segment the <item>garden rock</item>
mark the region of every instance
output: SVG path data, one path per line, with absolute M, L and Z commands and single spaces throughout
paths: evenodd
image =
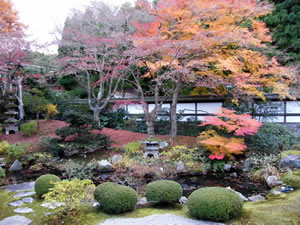
M 6 166 L 6 163 L 4 158 L 0 158 L 0 167 L 2 167 Z
M 160 142 L 159 145 L 160 149 L 161 149 L 165 148 L 169 146 L 168 142 L 164 141 Z
M 185 196 L 182 196 L 179 200 L 180 205 L 181 204 L 185 204 L 183 205 L 187 204 L 188 200 Z
M 92 206 L 95 207 L 101 206 L 100 205 L 100 203 L 96 201 L 94 201 Z
M 18 184 L 12 185 L 8 185 L 3 187 L 9 192 L 11 192 L 26 191 L 33 190 L 34 188 L 34 186 L 35 182 L 27 182 L 25 183 Z
M 14 212 L 17 213 L 25 214 L 34 212 L 33 209 L 32 209 L 28 207 L 23 207 L 25 208 L 20 208 L 14 209 Z
M 54 202 L 52 203 L 45 203 L 41 204 L 42 207 L 50 209 L 55 209 L 62 206 L 63 204 L 64 206 L 64 203 L 58 202 Z
M 24 198 L 21 200 L 25 203 L 32 203 L 33 202 L 33 198 L 29 197 L 25 197 L 27 198 Z
M 0 221 L 0 225 L 27 225 L 31 223 L 33 221 L 23 216 L 17 215 L 14 216 L 8 217 Z
M 185 170 L 185 164 L 181 161 L 180 160 L 177 164 L 177 171 L 181 171 Z
M 34 192 L 20 192 L 16 194 L 12 197 L 16 198 L 23 197 L 31 196 L 37 194 Z
M 230 187 L 227 187 L 227 189 L 231 190 L 236 193 L 238 194 L 241 199 L 241 200 L 245 201 L 249 201 L 249 199 L 239 192 L 238 192 L 234 190 Z
M 112 169 L 112 164 L 106 160 L 101 160 L 99 164 L 98 163 L 98 167 L 99 171 L 111 171 Z
M 8 203 L 8 205 L 14 207 L 18 207 L 22 205 L 23 203 L 23 201 L 19 200 L 18 200 Z
M 123 158 L 121 155 L 117 154 L 118 155 L 113 155 L 112 160 L 111 160 L 113 165 L 117 163 L 117 162 L 122 160 Z
M 148 198 L 144 197 L 140 199 L 139 200 L 137 203 L 137 205 L 144 206 L 142 205 L 147 205 L 148 203 L 147 199 Z
M 236 172 L 234 172 L 229 175 L 232 177 L 237 178 L 238 177 Z
M 246 159 L 243 166 L 243 171 L 245 172 L 250 170 L 251 162 L 251 160 L 250 159 Z
M 300 169 L 300 155 L 290 155 L 286 157 L 282 159 L 281 158 L 280 164 L 280 168 L 285 168 L 296 169 Z
M 266 180 L 267 185 L 271 188 L 272 188 L 281 184 L 281 182 L 279 181 L 277 176 L 268 176 Z
M 253 195 L 255 196 L 250 196 L 248 199 L 252 202 L 257 202 L 265 199 L 263 196 L 259 195 Z
M 224 171 L 229 172 L 230 172 L 231 168 L 232 170 L 232 165 L 230 164 L 225 164 L 224 167 Z
M 15 171 L 19 171 L 23 169 L 21 162 L 19 160 L 15 160 L 14 162 L 9 169 L 9 171 L 13 171 L 11 172 Z

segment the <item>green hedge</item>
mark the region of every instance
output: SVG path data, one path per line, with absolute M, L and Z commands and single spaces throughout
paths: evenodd
M 296 189 L 299 189 L 300 187 L 300 176 L 293 174 L 289 174 L 285 176 L 282 179 L 283 182 L 288 185 Z
M 195 191 L 189 196 L 188 201 L 188 209 L 191 216 L 200 219 L 214 221 L 226 221 L 231 219 L 241 214 L 242 213 L 243 203 L 239 196 L 234 192 L 225 188 L 219 187 L 210 187 L 206 188 L 202 188 Z
M 1 184 L 4 179 L 6 175 L 5 172 L 5 171 L 1 166 L 0 169 L 0 182 Z
M 118 214 L 126 212 L 132 211 L 135 209 L 138 198 L 137 194 L 135 190 L 129 187 L 110 182 L 106 182 L 97 186 L 94 195 L 95 200 L 99 202 L 100 204 L 101 209 L 106 213 L 113 214 Z
M 45 194 L 49 192 L 49 189 L 54 187 L 54 183 L 57 182 L 61 181 L 60 178 L 55 175 L 49 174 L 48 174 L 40 176 L 35 182 L 35 186 L 34 187 L 36 194 L 40 197 L 41 197 Z
M 160 203 L 165 203 L 169 204 L 173 203 L 177 203 L 182 195 L 183 190 L 180 184 L 174 181 L 166 180 L 162 180 L 158 181 L 155 181 L 148 184 L 146 188 L 146 196 L 147 200 L 151 202 L 152 201 Z

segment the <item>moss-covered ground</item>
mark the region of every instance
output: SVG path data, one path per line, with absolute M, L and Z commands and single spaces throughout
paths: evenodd
M 255 203 L 245 203 L 242 216 L 226 223 L 229 225 L 294 225 L 300 225 L 300 190 L 297 190 L 286 195 L 286 198 L 270 199 Z M 139 218 L 155 214 L 174 214 L 185 217 L 188 217 L 188 212 L 187 207 L 178 205 L 171 208 L 146 208 L 138 209 L 133 212 L 120 215 L 110 215 L 103 213 L 90 205 L 87 205 L 82 208 L 83 212 L 76 220 L 76 224 L 87 225 L 97 225 L 107 219 L 119 217 L 124 218 Z M 32 224 L 35 225 L 48 224 L 44 213 L 50 211 L 40 206 L 42 204 L 42 200 L 35 198 L 34 202 L 30 204 L 24 204 L 20 207 L 30 207 L 36 212 L 23 215 L 25 216 L 33 221 Z M 11 193 L 0 189 L 0 220 L 16 214 L 13 211 L 14 207 L 8 206 L 9 202 L 14 201 L 13 196 L 16 193 Z

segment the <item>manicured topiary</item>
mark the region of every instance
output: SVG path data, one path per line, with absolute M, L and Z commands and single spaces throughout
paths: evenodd
M 200 219 L 214 221 L 226 221 L 235 217 L 241 214 L 243 206 L 243 203 L 239 196 L 234 192 L 225 188 L 219 187 L 211 187 L 207 188 L 202 188 L 195 191 L 189 196 L 188 201 L 188 209 L 191 216 Z
M 126 212 L 132 211 L 135 209 L 138 198 L 137 194 L 135 190 L 129 187 L 110 182 L 106 182 L 97 186 L 95 190 L 94 195 L 95 200 L 99 202 L 100 204 L 101 209 L 106 213 L 113 214 L 118 214 Z
M 180 184 L 174 181 L 166 180 L 161 180 L 159 181 L 155 181 L 148 184 L 146 188 L 146 197 L 149 202 L 153 201 L 158 203 L 169 204 L 175 203 L 179 201 L 179 200 L 182 195 L 182 188 Z
M 6 176 L 5 171 L 1 166 L 0 169 L 0 183 L 4 180 L 5 176 Z
M 293 174 L 289 174 L 285 176 L 282 179 L 283 182 L 288 185 L 296 189 L 299 189 L 300 187 L 300 176 Z
M 55 175 L 49 174 L 48 174 L 40 176 L 35 182 L 35 186 L 34 187 L 36 194 L 40 197 L 41 197 L 45 194 L 49 192 L 49 189 L 54 187 L 54 183 L 57 182 L 61 181 L 60 178 Z

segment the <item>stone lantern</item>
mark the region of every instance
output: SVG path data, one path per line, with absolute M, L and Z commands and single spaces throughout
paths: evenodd
M 4 121 L 5 127 L 5 134 L 8 135 L 12 132 L 17 133 L 18 131 L 18 120 L 17 118 L 19 113 L 18 112 L 18 106 L 14 103 L 18 100 L 11 94 L 7 97 L 8 104 L 4 107 L 8 110 L 4 113 L 7 119 Z
M 159 142 L 155 141 L 145 141 L 144 144 L 145 142 L 145 146 L 144 150 L 145 148 L 144 158 L 150 157 L 159 158 L 159 152 L 160 146 Z

